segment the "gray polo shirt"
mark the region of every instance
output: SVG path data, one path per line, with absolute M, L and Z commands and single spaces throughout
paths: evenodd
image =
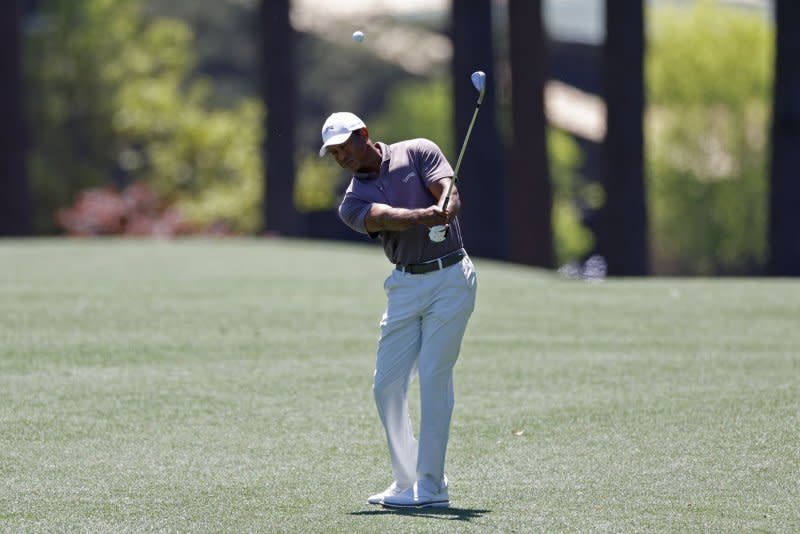
M 379 203 L 399 208 L 415 209 L 429 207 L 439 201 L 428 191 L 427 185 L 453 176 L 453 170 L 437 145 L 430 140 L 419 138 L 388 145 L 378 142 L 382 155 L 380 172 L 361 175 L 354 175 L 338 209 L 339 217 L 353 230 L 381 239 L 387 259 L 396 264 L 415 264 L 438 258 L 463 246 L 458 218 L 452 219 L 446 239 L 438 244 L 429 240 L 427 227 L 419 225 L 401 232 L 389 231 L 371 233 L 366 230 L 365 219 L 372 203 Z

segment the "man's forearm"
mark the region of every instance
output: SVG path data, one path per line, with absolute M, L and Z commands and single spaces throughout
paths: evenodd
M 419 223 L 420 215 L 421 210 L 416 209 L 396 208 L 380 204 L 373 204 L 365 219 L 367 231 L 374 232 L 385 230 L 392 231 L 402 231 L 411 228 Z
M 403 231 L 411 228 L 419 224 L 430 226 L 438 224 L 443 224 L 446 220 L 441 212 L 439 208 L 432 207 L 415 209 L 397 208 L 382 204 L 372 204 L 365 220 L 366 227 L 369 232 L 388 231 Z

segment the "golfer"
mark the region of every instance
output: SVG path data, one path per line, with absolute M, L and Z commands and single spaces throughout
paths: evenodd
M 340 112 L 330 115 L 323 125 L 320 155 L 331 154 L 340 166 L 350 171 L 353 176 L 339 208 L 339 217 L 353 230 L 381 240 L 386 256 L 395 267 L 383 284 L 389 301 L 381 320 L 373 387 L 375 402 L 387 439 L 394 480 L 386 490 L 368 498 L 368 503 L 400 508 L 449 507 L 448 485 L 444 465 L 454 399 L 453 372 L 468 320 L 474 308 L 477 284 L 476 273 L 463 245 L 457 215 L 461 201 L 455 187 L 446 210 L 441 207 L 453 174 L 452 168 L 436 144 L 426 139 L 413 139 L 389 145 L 371 140 L 365 123 L 353 113 Z M 415 439 L 409 415 L 407 396 L 409 385 L 415 374 L 419 374 L 421 419 L 419 425 L 419 442 Z

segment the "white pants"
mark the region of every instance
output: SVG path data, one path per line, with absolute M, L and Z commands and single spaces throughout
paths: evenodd
M 386 433 L 394 478 L 400 486 L 411 486 L 415 481 L 427 479 L 438 486 L 443 479 L 445 456 L 454 401 L 453 367 L 458 357 L 463 336 L 475 303 L 477 280 L 471 260 L 466 256 L 461 262 L 444 269 L 424 274 L 412 274 L 394 270 L 384 283 L 389 303 L 381 321 L 381 331 L 377 353 L 373 390 L 378 412 Z M 414 437 L 408 409 L 407 392 L 412 379 L 418 371 L 420 384 L 420 410 L 419 443 Z

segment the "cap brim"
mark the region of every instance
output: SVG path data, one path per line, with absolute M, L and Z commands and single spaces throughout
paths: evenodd
M 345 143 L 352 133 L 353 132 L 347 132 L 330 137 L 321 147 L 319 152 L 319 156 L 322 157 L 326 154 L 328 146 L 337 145 Z

